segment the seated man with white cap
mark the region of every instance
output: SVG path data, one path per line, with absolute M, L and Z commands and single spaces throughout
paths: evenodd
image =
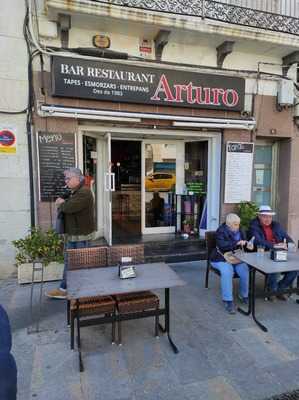
M 250 222 L 249 230 L 248 233 L 249 237 L 255 236 L 255 246 L 263 246 L 265 250 L 269 250 L 275 247 L 287 248 L 287 243 L 294 241 L 290 237 L 284 230 L 279 223 L 273 220 L 273 216 L 275 214 L 269 205 L 261 205 L 259 209 L 257 217 Z M 297 275 L 297 271 L 294 271 L 285 273 L 283 279 L 278 282 L 278 278 L 279 274 L 268 274 L 268 286 L 271 291 L 283 290 L 291 286 Z M 277 295 L 276 297 L 282 300 L 287 300 L 286 295 Z M 271 296 L 270 300 L 275 300 Z

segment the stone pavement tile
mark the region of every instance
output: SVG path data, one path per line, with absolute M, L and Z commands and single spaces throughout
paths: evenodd
M 207 379 L 206 381 L 198 382 L 190 384 L 184 386 L 184 393 L 187 400 L 244 400 L 240 396 L 238 392 L 229 382 L 224 376 L 217 376 L 211 379 Z
M 0 281 L 3 280 L 5 280 L 18 277 L 17 276 L 17 267 L 13 264 L 6 261 L 4 261 L 0 259 Z
M 18 369 L 18 400 L 27 400 L 32 398 L 52 400 L 78 400 L 82 397 L 73 394 L 79 389 L 76 382 L 78 369 L 78 364 L 75 353 L 67 350 L 64 343 L 56 343 L 47 344 L 35 344 L 30 347 L 30 354 L 25 354 L 25 345 L 22 352 L 21 348 L 16 351 L 16 361 Z M 34 341 L 38 342 L 38 335 L 26 335 Z M 17 346 L 21 346 L 20 342 Z
M 232 386 L 236 389 L 240 396 L 241 400 L 261 400 L 283 391 L 282 385 L 264 368 L 260 368 L 255 365 L 248 365 L 247 367 L 241 368 L 238 370 L 234 370 L 226 371 L 225 376 Z
M 137 390 L 134 394 L 134 398 L 129 400 L 187 400 L 187 397 L 185 395 L 185 388 L 182 386 L 174 386 L 170 387 L 167 385 L 164 387 L 158 386 L 158 387 L 152 390 L 144 392 L 144 391 Z M 155 385 L 154 381 L 152 385 Z
M 176 392 L 182 390 L 182 388 L 178 381 L 178 377 L 166 356 L 169 353 L 173 351 L 167 342 L 167 337 L 162 337 L 158 340 L 154 339 L 141 342 L 134 344 L 131 343 L 125 346 L 122 346 L 122 351 L 124 355 L 129 373 L 131 378 L 135 396 L 139 399 L 168 399 L 171 394 L 176 395 Z
M 134 399 L 131 381 L 123 354 L 120 348 L 116 346 L 110 346 L 110 352 L 103 353 L 98 351 L 87 353 L 83 353 L 83 359 L 85 371 L 80 374 L 83 395 L 85 400 L 121 400 Z
M 14 293 L 17 287 L 15 279 L 9 279 L 5 280 L 0 280 L 0 304 L 1 304 L 6 308 L 11 301 L 14 295 Z
M 166 356 L 176 375 L 179 383 L 185 385 L 193 382 L 197 382 L 211 378 L 215 377 L 217 374 L 217 369 L 210 364 L 204 352 L 198 351 L 194 352 L 194 350 L 191 346 L 187 345 L 183 342 L 176 341 L 176 345 L 177 345 L 179 349 L 179 353 L 175 355 L 172 351 L 166 352 Z
M 26 400 L 30 399 L 31 376 L 31 372 L 33 369 L 33 363 L 34 347 L 32 344 L 30 339 L 27 334 L 27 330 L 23 329 L 18 332 L 13 336 L 13 340 L 12 353 L 15 359 L 17 365 L 18 373 L 18 400 Z
M 277 342 L 281 344 L 293 354 L 296 358 L 299 357 L 299 343 L 298 339 L 299 335 L 299 327 L 297 318 L 293 318 L 289 320 L 283 319 L 283 323 L 281 319 L 274 319 L 267 321 L 267 326 L 270 334 L 275 340 Z
M 256 305 L 256 314 L 257 318 L 267 326 L 268 321 L 276 320 L 280 320 L 282 314 L 286 318 L 291 319 L 295 318 L 294 317 L 298 311 L 298 305 L 291 299 L 285 302 L 281 301 L 278 301 L 274 303 L 268 301 L 264 301 L 262 298 L 258 298 Z
M 16 281 L 15 282 L 15 289 L 13 293 L 13 295 L 9 304 L 8 303 L 8 307 L 15 308 L 22 306 L 24 306 L 24 299 L 26 304 L 29 304 L 31 288 L 31 285 L 26 284 L 24 285 L 18 285 Z M 26 301 L 28 298 L 28 302 Z
M 77 383 L 70 383 L 67 385 L 63 381 L 61 386 L 61 380 L 57 380 L 57 385 L 53 385 L 40 388 L 38 392 L 34 393 L 30 393 L 28 397 L 18 397 L 18 400 L 59 400 L 88 400 L 84 396 L 82 392 L 79 377 Z
M 170 293 L 171 319 L 171 336 L 181 352 L 175 356 L 165 335 L 161 334 L 158 340 L 154 337 L 154 322 L 152 318 L 123 322 L 123 347 L 111 346 L 111 326 L 83 327 L 81 332 L 85 373 L 79 374 L 77 352 L 69 351 L 69 330 L 66 326 L 65 301 L 55 301 L 44 298 L 40 334 L 27 335 L 30 285 L 19 286 L 10 280 L 6 286 L 0 281 L 0 291 L 4 287 L 4 305 L 8 308 L 13 328 L 13 350 L 19 369 L 19 400 L 35 399 L 34 395 L 43 400 L 157 400 L 196 400 L 221 400 L 223 396 L 245 400 L 258 400 L 292 389 L 299 380 L 297 363 L 298 347 L 296 341 L 298 330 L 297 322 L 298 306 L 293 302 L 272 305 L 259 299 L 257 303 L 257 313 L 270 329 L 266 340 L 251 318 L 238 314 L 229 317 L 224 311 L 220 296 L 219 278 L 211 273 L 210 289 L 204 289 L 205 263 L 185 263 L 174 267 L 180 276 L 188 282 L 187 286 L 171 289 Z M 46 285 L 45 291 L 58 285 L 54 282 Z M 164 302 L 164 290 L 158 292 Z M 259 280 L 259 286 L 263 286 L 263 280 Z
M 217 373 L 221 375 L 225 375 L 229 372 L 238 373 L 239 370 L 247 369 L 248 365 L 253 365 L 254 361 L 252 356 L 250 352 L 240 347 L 238 343 L 234 343 L 230 346 L 225 347 L 216 342 L 214 342 L 208 347 L 204 349 L 204 351 L 210 364 L 216 369 Z
M 34 350 L 33 359 L 33 365 L 31 383 L 31 394 L 37 394 L 43 391 L 51 392 L 54 388 L 68 392 L 73 385 L 76 384 L 78 376 L 78 364 L 77 353 L 73 352 L 66 348 L 65 343 L 53 343 L 36 345 Z
M 102 325 L 83 327 L 81 329 L 81 336 L 82 348 L 84 353 L 91 353 L 96 351 L 104 353 L 108 353 L 111 351 L 112 343 L 111 328 L 111 324 Z
M 266 369 L 267 373 L 269 373 L 275 381 L 279 382 L 282 388 L 281 393 L 298 389 L 299 387 L 299 359 L 288 362 L 268 366 Z
M 267 333 L 262 332 L 257 326 L 247 329 L 240 330 L 236 332 L 232 332 L 231 335 L 240 346 L 250 352 L 255 362 L 258 366 L 262 367 L 280 362 L 295 360 L 296 356 L 290 352 L 288 350 L 284 345 L 276 341 L 275 339 L 269 332 Z
M 209 326 L 213 329 L 215 329 L 219 331 L 223 331 L 227 332 L 241 329 L 246 328 L 252 326 L 252 319 L 249 318 L 237 312 L 233 315 L 229 315 L 225 310 L 221 299 L 219 298 L 217 304 L 208 304 L 207 312 L 209 316 Z M 238 302 L 236 302 L 236 306 L 240 306 Z
M 187 332 L 184 341 L 195 354 L 202 354 L 204 359 L 209 363 L 208 365 L 215 371 L 215 375 L 222 375 L 227 370 L 238 370 L 239 368 L 243 368 L 250 364 L 254 364 L 254 359 L 248 350 L 240 346 L 230 334 L 230 330 L 228 334 L 223 330 L 214 330 L 207 326 L 203 327 L 195 323 L 192 327 L 192 334 Z

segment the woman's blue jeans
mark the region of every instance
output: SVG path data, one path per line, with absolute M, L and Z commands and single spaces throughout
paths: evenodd
M 233 277 L 235 272 L 240 278 L 239 287 L 239 293 L 242 298 L 248 298 L 249 278 L 249 271 L 248 267 L 246 263 L 242 263 L 234 265 L 229 263 L 220 261 L 221 262 L 211 262 L 211 265 L 215 268 L 220 271 L 221 277 L 221 289 L 222 297 L 223 301 L 233 301 Z
M 68 267 L 67 252 L 68 249 L 76 249 L 89 247 L 89 243 L 91 242 L 84 240 L 86 241 L 75 241 L 77 242 L 72 241 L 68 241 L 65 246 L 64 261 L 64 265 L 63 278 L 60 287 L 61 289 L 66 290 L 67 286 L 66 279 L 67 271 Z

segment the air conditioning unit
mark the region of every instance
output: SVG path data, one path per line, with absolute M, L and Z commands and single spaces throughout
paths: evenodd
M 282 79 L 278 82 L 278 86 L 277 103 L 281 106 L 292 106 L 294 103 L 294 84 L 292 80 Z

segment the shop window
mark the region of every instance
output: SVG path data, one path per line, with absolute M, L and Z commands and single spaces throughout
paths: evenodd
M 94 194 L 95 204 L 95 213 L 97 219 L 97 184 L 96 186 L 97 178 L 97 148 L 96 139 L 92 137 L 87 136 L 83 135 L 83 172 L 85 179 L 85 185 L 89 187 Z
M 180 208 L 182 213 L 181 220 L 182 225 L 181 230 L 187 233 L 197 233 L 201 228 L 200 224 L 206 212 L 207 183 L 208 171 L 208 141 L 199 141 L 197 142 L 189 142 L 185 143 L 185 194 L 181 198 L 182 203 Z
M 276 147 L 271 144 L 259 145 L 258 143 L 255 147 L 253 170 L 253 181 L 252 196 L 252 200 L 259 205 L 267 204 L 275 207 L 274 201 L 276 196 L 274 195 L 276 182 L 275 181 L 275 175 L 274 170 L 276 166 Z

